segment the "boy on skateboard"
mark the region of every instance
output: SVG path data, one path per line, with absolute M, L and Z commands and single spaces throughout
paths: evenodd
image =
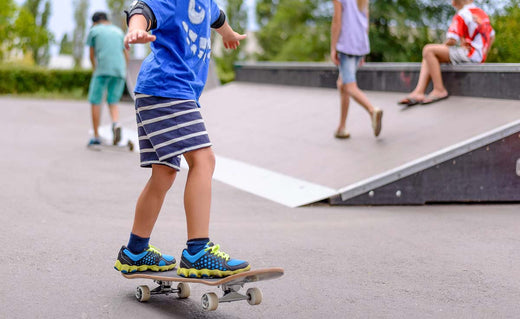
M 149 244 L 150 236 L 167 192 L 171 187 L 180 168 L 180 155 L 184 156 L 189 166 L 189 170 L 184 195 L 184 203 L 187 226 L 187 248 L 181 253 L 178 274 L 185 277 L 223 277 L 249 270 L 249 262 L 232 258 L 209 240 L 209 226 L 212 176 L 215 165 L 215 158 L 199 107 L 198 100 L 206 82 L 211 49 L 210 30 L 214 29 L 221 35 L 225 48 L 236 49 L 245 36 L 235 32 L 226 21 L 226 16 L 213 0 L 143 0 L 135 2 L 127 13 L 128 31 L 124 41 L 127 48 L 133 43 L 151 43 L 151 53 L 143 62 L 136 85 L 136 116 L 139 138 L 141 167 L 151 168 L 151 176 L 139 197 L 136 205 L 134 222 L 128 245 L 121 248 L 114 267 L 124 273 L 149 270 L 162 271 L 174 269 L 177 261 L 173 256 L 163 254 L 156 248 Z

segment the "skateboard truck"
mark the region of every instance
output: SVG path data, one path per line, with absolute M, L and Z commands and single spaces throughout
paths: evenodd
M 176 271 L 160 273 L 148 272 L 127 274 L 123 273 L 124 277 L 130 279 L 135 278 L 150 279 L 159 286 L 152 290 L 146 285 L 138 286 L 135 295 L 140 302 L 144 302 L 150 299 L 151 295 L 160 295 L 177 294 L 179 299 L 188 298 L 191 292 L 189 283 L 202 284 L 221 288 L 223 293 L 220 298 L 216 293 L 210 292 L 203 294 L 201 299 L 202 307 L 205 311 L 209 311 L 216 310 L 219 303 L 240 301 L 245 300 L 251 305 L 259 305 L 262 301 L 263 296 L 261 290 L 255 287 L 247 289 L 245 293 L 240 292 L 244 285 L 249 283 L 277 278 L 283 275 L 284 272 L 282 268 L 267 268 L 252 270 L 221 278 L 187 278 L 177 275 Z M 176 287 L 173 283 L 177 283 Z
M 231 285 L 223 284 L 219 286 L 223 291 L 223 295 L 220 299 L 216 293 L 210 292 L 203 295 L 201 299 L 202 308 L 207 311 L 216 310 L 219 303 L 246 300 L 251 305 L 257 305 L 261 303 L 262 299 L 262 293 L 260 289 L 256 288 L 249 288 L 245 295 L 240 293 L 239 292 L 243 285 L 233 284 Z M 182 282 L 178 283 L 176 287 L 172 287 L 173 282 L 171 281 L 153 280 L 158 286 L 152 290 L 146 285 L 137 286 L 135 297 L 141 302 L 145 302 L 149 300 L 152 295 L 160 295 L 177 294 L 180 299 L 189 298 L 191 290 L 189 284 Z
M 149 300 L 152 295 L 158 295 L 162 294 L 167 295 L 171 293 L 176 293 L 180 299 L 184 299 L 189 297 L 191 291 L 190 286 L 186 283 L 181 282 L 177 284 L 177 287 L 175 288 L 172 287 L 172 281 L 153 280 L 158 285 L 155 289 L 151 290 L 147 285 L 142 285 L 137 287 L 135 297 L 141 302 L 145 302 Z

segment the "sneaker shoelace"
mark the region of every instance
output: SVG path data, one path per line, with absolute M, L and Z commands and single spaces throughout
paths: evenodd
M 215 255 L 224 259 L 227 261 L 230 257 L 227 253 L 220 251 L 220 247 L 217 243 L 216 245 L 206 248 L 205 251 L 210 251 L 211 254 Z
M 158 248 L 152 245 L 149 245 L 148 251 L 150 251 L 155 254 L 157 254 L 161 256 L 161 254 Z

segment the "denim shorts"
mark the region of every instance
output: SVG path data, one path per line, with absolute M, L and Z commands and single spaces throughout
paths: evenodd
M 350 55 L 339 52 L 338 53 L 340 64 L 338 67 L 340 76 L 341 76 L 342 82 L 344 84 L 356 82 L 356 73 L 363 56 L 358 56 Z

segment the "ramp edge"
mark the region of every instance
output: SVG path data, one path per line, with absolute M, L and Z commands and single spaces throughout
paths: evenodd
M 390 170 L 350 185 L 339 190 L 341 200 L 345 201 L 374 189 L 411 175 L 433 166 L 467 153 L 516 133 L 520 131 L 520 120 L 515 121 L 469 139 L 445 148 Z

